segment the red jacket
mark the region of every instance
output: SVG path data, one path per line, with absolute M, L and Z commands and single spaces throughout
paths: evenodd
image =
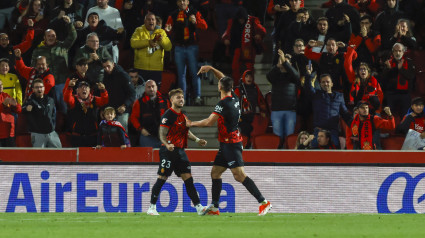
M 20 104 L 18 102 L 16 106 L 10 105 L 4 105 L 3 103 L 6 98 L 10 98 L 10 97 L 7 93 L 1 92 L 0 95 L 0 139 L 8 138 L 10 137 L 14 137 L 15 135 L 15 119 L 13 115 L 11 114 L 12 112 L 16 113 L 20 113 L 22 109 Z
M 16 59 L 16 68 L 19 74 L 27 80 L 27 83 L 26 88 L 24 94 L 24 100 L 29 97 L 32 93 L 32 81 L 35 80 L 35 77 L 41 76 L 44 84 L 45 90 L 44 94 L 47 95 L 50 91 L 55 85 L 55 80 L 53 75 L 49 73 L 49 69 L 44 73 L 42 75 L 38 75 L 36 69 L 32 67 L 27 67 L 24 63 L 21 57 L 20 59 Z

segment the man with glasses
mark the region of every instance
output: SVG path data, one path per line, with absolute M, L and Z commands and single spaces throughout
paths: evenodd
M 88 65 L 87 76 L 91 81 L 96 82 L 103 82 L 104 74 L 103 66 L 101 62 L 105 59 L 112 58 L 111 54 L 108 51 L 106 47 L 99 44 L 99 38 L 97 33 L 93 32 L 88 34 L 86 40 L 86 44 L 82 47 L 78 49 L 75 56 L 75 60 L 74 65 L 76 65 L 76 61 L 81 58 L 87 59 Z
M 24 40 L 20 44 L 13 46 L 10 44 L 9 37 L 6 33 L 0 33 L 0 58 L 5 58 L 9 59 L 10 72 L 12 73 L 16 73 L 15 66 L 15 56 L 13 52 L 14 50 L 19 49 L 20 49 L 22 53 L 25 53 L 31 47 L 33 39 L 34 39 L 34 28 L 33 30 L 34 23 L 32 19 L 28 20 L 28 28 L 27 33 Z
M 22 111 L 27 115 L 27 121 L 28 129 L 31 134 L 31 140 L 33 147 L 37 147 L 46 148 L 44 147 L 60 148 L 62 147 L 61 142 L 58 135 L 55 131 L 55 126 L 56 112 L 55 103 L 53 99 L 45 94 L 45 87 L 42 79 L 37 77 L 32 84 L 32 95 L 27 99 L 22 107 Z

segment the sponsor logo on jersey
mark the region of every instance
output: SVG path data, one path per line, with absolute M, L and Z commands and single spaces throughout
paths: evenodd
M 217 105 L 216 104 L 215 111 L 221 113 L 223 109 L 223 107 L 221 107 Z
M 167 118 L 163 118 L 162 120 L 162 124 L 165 124 L 166 123 L 168 119 Z
M 228 166 L 232 166 L 235 162 L 236 161 L 230 161 L 232 162 L 228 162 Z

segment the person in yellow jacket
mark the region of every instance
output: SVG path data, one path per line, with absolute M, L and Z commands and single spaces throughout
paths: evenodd
M 138 69 L 140 74 L 144 80 L 152 79 L 159 85 L 162 79 L 162 74 L 164 62 L 164 51 L 170 51 L 172 47 L 171 42 L 166 33 L 163 29 L 157 27 L 155 15 L 152 13 L 148 13 L 145 18 L 144 23 L 141 27 L 137 27 L 130 40 L 131 46 L 135 51 L 134 62 L 134 68 Z
M 18 104 L 22 105 L 22 91 L 19 79 L 18 79 L 17 75 L 13 74 L 14 73 L 9 73 L 10 68 L 9 65 L 9 59 L 5 58 L 1 58 L 0 61 L 0 80 L 3 84 L 3 88 L 4 92 L 8 94 L 11 98 L 15 99 L 18 103 Z

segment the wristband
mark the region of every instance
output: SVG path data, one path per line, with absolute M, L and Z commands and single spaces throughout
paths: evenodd
M 201 140 L 198 138 L 196 138 L 195 141 L 197 143 Z

